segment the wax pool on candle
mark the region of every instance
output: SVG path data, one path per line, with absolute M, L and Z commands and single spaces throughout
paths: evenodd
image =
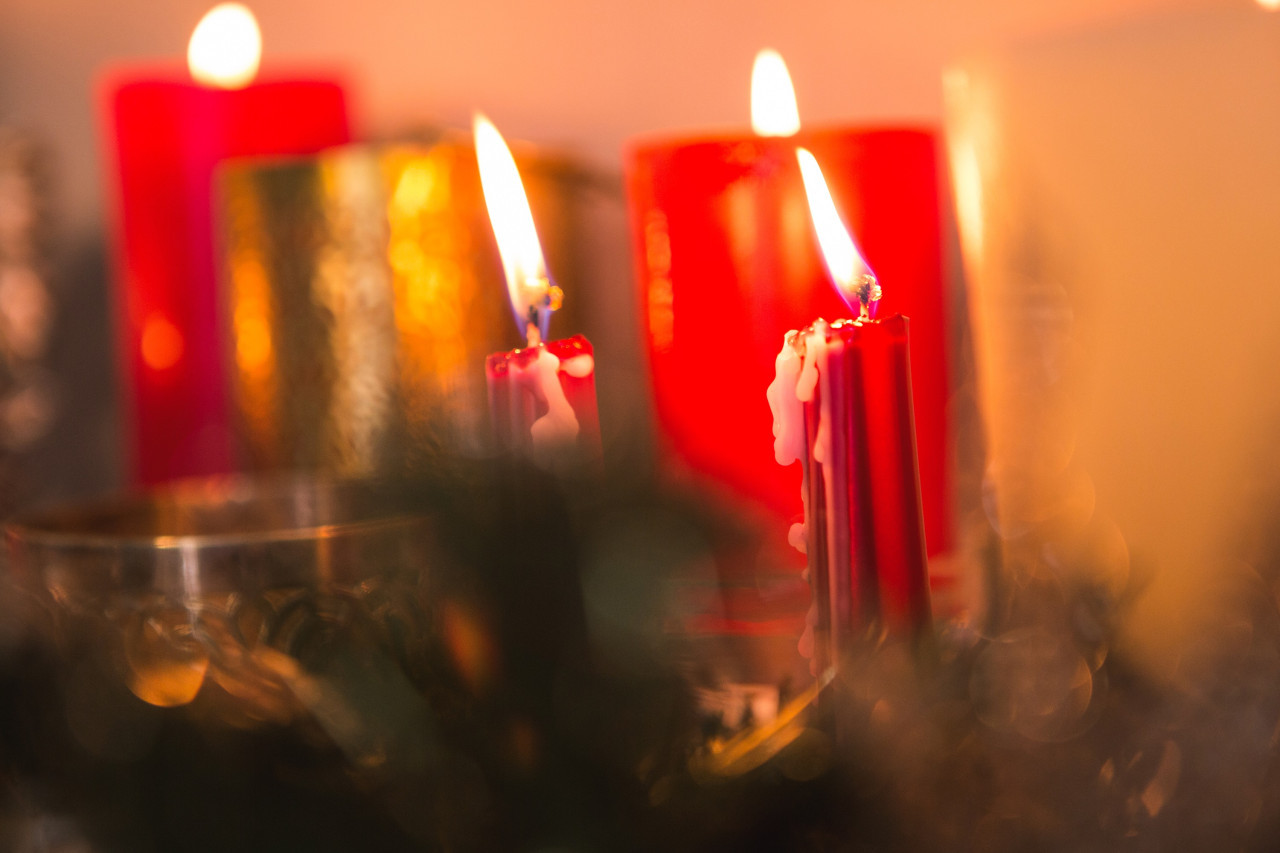
M 513 158 L 499 132 L 486 118 L 476 116 L 475 136 L 482 186 L 502 261 L 517 327 L 527 337 L 528 347 L 488 356 L 486 366 L 491 416 L 499 448 L 529 453 L 540 462 L 555 463 L 565 459 L 576 462 L 596 462 L 601 454 L 594 376 L 594 359 L 592 345 L 581 335 L 544 344 L 551 313 L 558 308 L 562 294 L 549 279 L 526 196 Z
M 344 93 L 338 82 L 326 79 L 269 78 L 233 90 L 192 82 L 185 72 L 171 67 L 110 71 L 104 84 L 108 150 L 116 205 L 117 287 L 126 374 L 130 387 L 135 479 L 146 484 L 183 476 L 225 472 L 232 468 L 231 433 L 213 242 L 211 183 L 215 167 L 226 158 L 249 155 L 310 153 L 350 141 Z

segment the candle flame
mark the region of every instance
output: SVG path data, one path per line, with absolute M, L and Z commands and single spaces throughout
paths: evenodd
M 196 26 L 188 46 L 188 66 L 193 79 L 205 85 L 228 89 L 242 88 L 252 82 L 257 73 L 261 56 L 261 34 L 253 13 L 241 3 L 227 2 L 218 5 L 209 10 Z
M 474 121 L 474 135 L 483 193 L 500 254 L 513 310 L 519 328 L 533 344 L 547 336 L 550 314 L 559 307 L 560 291 L 550 281 L 526 194 L 512 154 L 497 128 L 484 115 L 476 114 Z
M 797 154 L 814 227 L 829 271 L 842 297 L 853 308 L 856 301 L 861 319 L 872 319 L 880 296 L 880 288 L 874 275 L 860 253 L 838 212 L 826 181 L 814 156 L 807 149 L 799 147 Z
M 751 96 L 752 126 L 756 135 L 782 137 L 794 135 L 801 129 L 794 89 L 784 60 L 775 49 L 763 49 L 756 56 L 752 73 Z

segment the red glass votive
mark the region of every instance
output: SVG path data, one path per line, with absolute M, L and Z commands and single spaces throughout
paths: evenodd
M 627 183 L 639 277 L 644 338 L 652 370 L 654 402 L 670 465 L 706 476 L 782 519 L 794 517 L 801 483 L 797 469 L 778 466 L 772 457 L 770 413 L 763 394 L 773 375 L 778 343 L 787 332 L 808 325 L 814 317 L 847 315 L 848 310 L 831 283 L 814 235 L 794 149 L 803 144 L 821 163 L 836 202 L 884 289 L 881 312 L 911 315 L 914 404 L 925 534 L 930 556 L 950 551 L 953 541 L 948 415 L 948 310 L 942 258 L 938 142 L 933 131 L 915 129 L 813 130 L 787 138 L 739 137 L 639 143 L 628 153 Z
M 211 185 L 214 168 L 226 158 L 255 155 L 309 154 L 350 140 L 344 92 L 340 84 L 327 80 L 265 80 L 231 91 L 194 84 L 183 70 L 150 70 L 113 72 L 103 86 L 109 183 L 114 197 L 118 305 L 123 368 L 131 402 L 129 413 L 135 481 L 150 484 L 181 477 L 227 472 L 234 464 L 222 334 L 227 325 L 220 312 L 213 240 Z

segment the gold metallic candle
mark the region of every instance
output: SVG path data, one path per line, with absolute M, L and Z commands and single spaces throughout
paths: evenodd
M 248 467 L 324 469 L 353 475 L 428 464 L 442 452 L 480 452 L 485 434 L 483 355 L 510 345 L 510 322 L 502 271 L 487 223 L 473 150 L 469 144 L 442 142 L 427 146 L 345 147 L 311 158 L 242 161 L 226 167 L 221 177 L 224 288 L 239 441 Z M 529 163 L 531 201 L 547 228 L 548 254 L 564 254 L 568 216 L 563 168 L 540 158 Z

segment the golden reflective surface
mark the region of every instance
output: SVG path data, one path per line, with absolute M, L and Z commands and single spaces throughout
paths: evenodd
M 483 357 L 519 343 L 485 206 L 471 144 L 443 141 L 428 145 L 348 146 L 311 158 L 239 161 L 221 174 L 222 267 L 237 424 L 245 465 L 251 469 L 317 469 L 349 474 L 377 473 L 408 458 L 413 467 L 427 466 L 442 451 L 478 452 L 488 443 Z M 521 157 L 530 199 L 552 270 L 574 292 L 569 262 L 568 170 L 556 161 Z

